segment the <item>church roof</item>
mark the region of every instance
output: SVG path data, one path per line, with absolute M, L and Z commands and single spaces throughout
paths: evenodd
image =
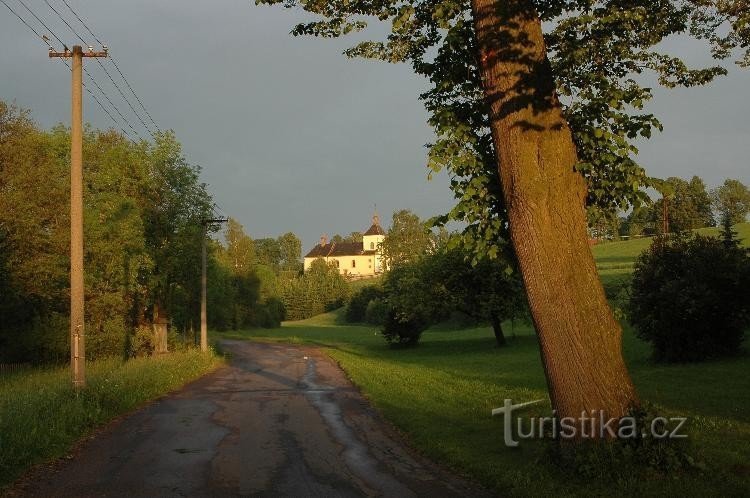
M 377 235 L 386 235 L 385 231 L 383 229 L 379 224 L 380 223 L 375 223 L 362 235 L 366 236 Z
M 375 254 L 377 251 L 365 250 L 364 251 L 362 242 L 354 243 L 345 242 L 339 243 L 332 242 L 324 245 L 318 244 L 309 252 L 305 256 L 305 258 L 339 257 L 342 256 L 353 256 Z

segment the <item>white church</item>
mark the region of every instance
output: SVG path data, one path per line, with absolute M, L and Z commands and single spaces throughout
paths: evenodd
M 307 271 L 312 263 L 318 259 L 322 259 L 326 262 L 335 266 L 342 275 L 358 278 L 372 277 L 379 274 L 383 271 L 381 244 L 385 238 L 385 232 L 380 224 L 379 216 L 375 214 L 372 219 L 372 224 L 364 234 L 362 242 L 329 243 L 326 236 L 322 236 L 319 243 L 304 256 L 304 270 Z

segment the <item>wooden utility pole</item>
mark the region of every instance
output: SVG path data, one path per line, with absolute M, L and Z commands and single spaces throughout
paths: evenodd
M 201 351 L 208 351 L 207 332 L 207 247 L 206 243 L 207 233 L 207 229 L 210 224 L 225 223 L 229 219 L 204 219 L 202 222 L 202 263 L 201 286 L 201 314 L 200 339 Z
M 71 171 L 70 222 L 71 226 L 70 257 L 70 315 L 71 361 L 73 384 L 76 389 L 85 387 L 84 285 L 83 262 L 83 183 L 82 160 L 82 71 L 83 57 L 107 57 L 107 48 L 103 46 L 103 51 L 95 52 L 90 45 L 85 54 L 81 46 L 76 45 L 71 52 L 65 47 L 64 52 L 56 52 L 50 47 L 48 57 L 72 58 L 72 105 L 71 128 Z

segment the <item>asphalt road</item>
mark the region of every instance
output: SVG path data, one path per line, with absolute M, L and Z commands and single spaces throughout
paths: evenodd
M 341 371 L 329 358 L 313 348 L 226 340 L 222 347 L 232 354 L 230 364 L 112 424 L 78 446 L 71 456 L 50 466 L 37 468 L 15 488 L 13 495 L 40 496 L 283 496 L 306 497 L 370 496 L 478 496 L 484 492 L 446 472 L 407 448 L 395 432 L 381 420 Z

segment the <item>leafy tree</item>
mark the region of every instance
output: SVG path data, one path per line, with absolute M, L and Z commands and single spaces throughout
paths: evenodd
M 712 191 L 711 196 L 714 209 L 719 213 L 721 221 L 727 217 L 732 225 L 744 222 L 750 212 L 750 189 L 738 180 L 728 179 L 723 184 Z
M 176 310 L 190 308 L 197 311 L 200 297 L 199 279 L 200 243 L 203 234 L 202 221 L 212 215 L 212 202 L 205 185 L 199 182 L 200 168 L 189 164 L 182 153 L 181 146 L 171 132 L 158 134 L 148 151 L 149 169 L 149 180 L 145 187 L 145 194 L 139 200 L 144 219 L 144 228 L 147 250 L 154 263 L 148 285 L 155 314 L 174 315 Z M 184 326 L 188 315 L 171 316 L 174 324 Z
M 735 353 L 742 344 L 744 332 L 750 324 L 750 302 L 747 298 L 747 289 L 750 284 L 750 253 L 738 244 L 698 235 L 690 237 L 659 238 L 637 260 L 633 275 L 629 315 L 639 337 L 652 343 L 654 357 L 661 361 L 695 361 Z
M 312 263 L 309 269 L 300 277 L 289 279 L 282 279 L 279 283 L 279 292 L 288 320 L 300 320 L 342 307 L 349 296 L 349 286 L 347 282 L 335 267 L 326 263 L 323 259 L 318 259 Z
M 363 238 L 363 234 L 360 232 L 352 232 L 346 236 L 339 235 L 341 234 L 336 234 L 331 238 L 331 242 L 338 243 L 357 243 L 362 242 Z
M 281 248 L 280 248 L 278 239 L 269 238 L 255 239 L 255 246 L 258 263 L 272 268 L 278 274 L 281 264 Z
M 299 273 L 302 268 L 301 256 L 302 248 L 302 242 L 293 232 L 288 232 L 278 237 L 279 255 L 279 265 L 281 271 L 295 272 Z
M 413 346 L 417 344 L 423 332 L 431 325 L 447 318 L 450 311 L 441 305 L 448 300 L 444 289 L 434 287 L 425 276 L 424 270 L 425 266 L 423 260 L 401 262 L 390 269 L 385 275 L 383 283 L 383 288 L 388 306 L 388 310 L 382 330 L 383 335 L 390 345 Z
M 407 209 L 394 212 L 391 225 L 381 245 L 382 257 L 386 268 L 392 268 L 398 265 L 416 261 L 429 251 L 434 245 L 433 235 L 425 223 L 415 214 Z
M 201 217 L 210 210 L 210 198 L 198 178 L 198 169 L 188 164 L 172 134 L 160 134 L 154 143 L 132 143 L 114 131 L 100 131 L 86 128 L 84 138 L 85 205 L 84 209 L 87 346 L 88 357 L 133 353 L 135 325 L 146 325 L 150 317 L 144 310 L 157 302 L 164 313 L 173 318 L 173 326 L 184 330 L 198 312 Z M 61 360 L 68 358 L 69 262 L 69 130 L 59 125 L 48 131 L 40 130 L 25 112 L 0 101 L 0 231 L 4 253 L 0 266 L 3 290 L 3 304 L 0 308 L 0 343 L 12 346 L 0 349 L 1 361 L 38 361 Z
M 506 340 L 502 327 L 502 321 L 520 318 L 524 315 L 526 307 L 523 284 L 517 271 L 513 271 L 507 262 L 499 258 L 493 259 L 485 258 L 472 263 L 470 255 L 465 250 L 451 249 L 429 256 L 425 261 L 424 276 L 431 287 L 445 289 L 440 294 L 445 297 L 444 308 L 459 311 L 481 322 L 489 322 L 492 327 L 498 346 L 505 346 Z
M 715 226 L 711 205 L 711 199 L 702 180 L 698 176 L 694 176 L 689 182 L 677 177 L 670 177 L 665 181 L 671 187 L 667 197 L 668 201 L 668 219 L 670 232 L 678 232 L 711 226 Z M 653 205 L 651 219 L 661 221 L 664 198 L 656 201 Z
M 621 355 L 621 330 L 608 305 L 587 243 L 585 202 L 607 208 L 643 203 L 648 179 L 633 157 L 636 151 L 632 140 L 662 127 L 653 115 L 641 112 L 652 91 L 638 82 L 642 73 L 652 71 L 664 86 L 704 84 L 725 71 L 722 67 L 691 70 L 680 60 L 661 52 L 663 39 L 686 32 L 726 49 L 722 56 L 737 46 L 747 46 L 743 0 L 737 0 L 724 9 L 723 2 L 632 1 L 522 0 L 474 0 L 467 2 L 413 0 L 358 2 L 255 0 L 262 3 L 299 7 L 319 17 L 296 26 L 292 33 L 334 37 L 364 29 L 372 18 L 392 23 L 386 41 L 362 41 L 346 54 L 394 62 L 410 62 L 415 72 L 428 77 L 433 87 L 422 95 L 438 137 L 430 149 L 430 165 L 435 171 L 446 167 L 453 176 L 451 186 L 459 203 L 442 221 L 457 219 L 469 224 L 463 240 L 482 254 L 495 254 L 497 240 L 512 240 L 528 292 L 554 408 L 560 416 L 574 416 L 593 407 L 617 417 L 625 414 L 638 400 Z M 730 18 L 730 34 L 719 39 L 713 16 Z
M 367 285 L 362 287 L 353 294 L 347 305 L 345 316 L 346 321 L 352 323 L 356 323 L 365 321 L 367 308 L 370 302 L 376 299 L 382 299 L 385 295 L 383 289 L 378 285 Z
M 588 220 L 589 234 L 591 239 L 604 239 L 609 240 L 617 238 L 620 233 L 620 227 L 621 221 L 616 211 L 607 211 L 595 206 L 588 210 L 587 214 Z
M 230 268 L 237 274 L 247 274 L 251 272 L 255 263 L 255 249 L 253 241 L 245 232 L 243 227 L 236 219 L 229 217 L 225 233 L 226 246 L 225 257 Z

